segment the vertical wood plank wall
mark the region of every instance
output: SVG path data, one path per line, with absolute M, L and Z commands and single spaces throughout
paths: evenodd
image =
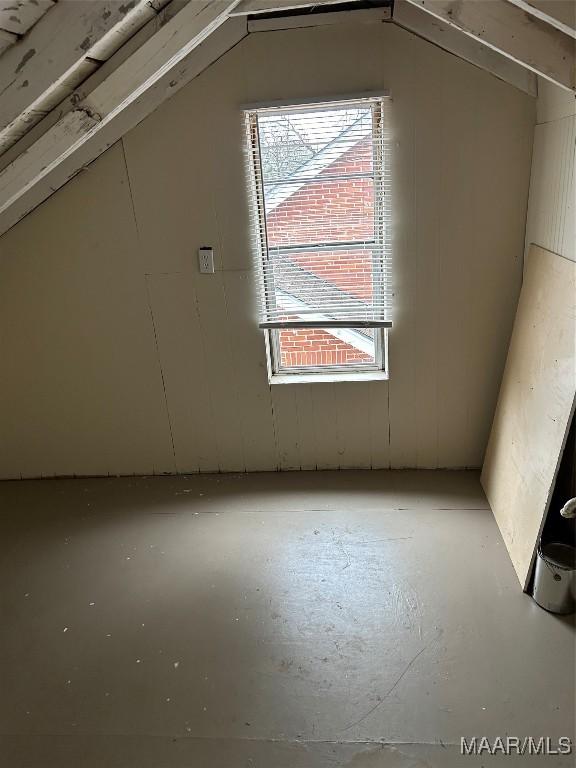
M 520 286 L 535 106 L 527 95 L 395 26 L 370 23 L 252 34 L 0 239 L 0 477 L 95 474 L 374 467 L 460 467 L 481 465 L 498 390 Z M 394 280 L 396 311 L 390 342 L 390 381 L 268 386 L 263 336 L 256 326 L 245 186 L 241 105 L 262 101 L 336 96 L 390 88 L 394 102 Z M 195 251 L 201 244 L 215 247 L 216 274 L 199 275 Z
M 534 144 L 526 234 L 526 247 L 533 243 L 576 262 L 576 99 L 574 95 L 540 78 L 538 85 L 539 92 Z

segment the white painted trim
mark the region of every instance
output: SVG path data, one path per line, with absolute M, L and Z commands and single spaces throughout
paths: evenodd
M 55 128 L 43 135 L 29 151 L 19 156 L 15 162 L 0 174 L 0 194 L 3 202 L 0 208 L 0 221 L 2 221 L 3 214 L 40 181 L 49 175 L 52 170 L 75 151 L 80 144 L 83 136 L 88 136 L 100 122 L 98 118 L 86 111 L 78 109 L 66 114 Z
M 419 8 L 505 56 L 547 79 L 567 89 L 574 91 L 576 87 L 575 51 L 572 39 L 553 27 L 547 25 L 505 0 L 414 0 L 406 0 Z
M 318 373 L 306 373 L 296 372 L 292 374 L 272 374 L 268 377 L 270 385 L 285 384 L 302 384 L 340 382 L 356 382 L 387 381 L 389 377 L 387 372 L 382 370 L 375 370 L 371 371 L 367 371 L 347 372 L 349 371 Z
M 247 112 L 254 111 L 274 110 L 286 108 L 297 109 L 299 106 L 305 108 L 310 105 L 329 105 L 333 106 L 339 104 L 344 107 L 347 106 L 343 103 L 350 101 L 360 101 L 368 99 L 376 99 L 387 98 L 391 95 L 389 89 L 383 89 L 376 91 L 370 91 L 350 93 L 340 93 L 329 95 L 326 94 L 303 97 L 296 100 L 292 99 L 283 99 L 250 103 L 241 105 L 241 109 Z
M 393 16 L 392 21 L 401 27 L 476 66 L 532 96 L 537 97 L 537 78 L 535 74 L 516 62 L 499 53 L 428 13 L 424 12 L 407 0 L 395 0 Z
M 534 97 L 537 95 L 537 76 L 522 64 L 516 62 L 427 13 L 423 12 L 406 0 L 395 0 L 393 14 L 390 8 L 368 9 L 328 12 L 320 14 L 303 13 L 298 15 L 272 18 L 253 18 L 248 21 L 248 32 L 275 31 L 329 25 L 340 23 L 374 23 L 391 21 L 471 63 L 485 70 Z M 248 7 L 242 2 L 238 8 L 243 11 Z M 272 6 L 270 1 L 267 5 L 269 11 Z
M 164 76 L 172 72 L 185 57 L 227 20 L 229 9 L 235 5 L 238 0 L 210 0 L 212 1 L 198 12 L 198 4 L 190 3 L 168 24 L 134 53 L 132 57 L 112 72 L 105 82 L 86 97 L 85 104 L 108 121 L 142 95 Z

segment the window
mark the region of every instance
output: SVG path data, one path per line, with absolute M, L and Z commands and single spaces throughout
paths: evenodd
M 389 169 L 385 124 L 385 97 L 375 97 L 286 107 L 268 107 L 246 111 L 247 138 L 249 149 L 254 244 L 259 282 L 260 326 L 268 335 L 269 366 L 272 377 L 281 376 L 283 380 L 297 380 L 301 375 L 352 374 L 386 371 L 386 330 L 390 325 Z

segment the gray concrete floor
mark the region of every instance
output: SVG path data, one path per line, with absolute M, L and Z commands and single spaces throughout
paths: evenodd
M 574 757 L 461 757 L 460 736 L 574 736 L 574 694 L 575 640 L 573 620 L 547 614 L 522 593 L 475 473 L 374 471 L 0 482 L 0 661 L 0 765 L 15 768 L 267 768 L 509 766 L 530 761 L 536 765 L 573 766 Z

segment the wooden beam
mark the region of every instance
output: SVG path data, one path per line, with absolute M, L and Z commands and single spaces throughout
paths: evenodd
M 25 134 L 18 138 L 17 142 L 5 150 L 0 156 L 0 172 L 14 161 L 16 157 L 33 145 L 38 139 L 66 114 L 70 111 L 109 76 L 118 67 L 138 50 L 145 42 L 151 38 L 177 14 L 190 0 L 170 0 L 153 18 L 127 40 L 108 60 L 104 62 L 70 94 L 65 95 L 64 99 L 38 122 L 32 127 L 28 127 Z M 166 0 L 154 0 L 154 6 L 159 6 Z
M 533 96 L 537 96 L 537 78 L 535 74 L 524 67 L 458 30 L 432 15 L 421 10 L 406 0 L 395 0 L 392 20 L 396 24 L 447 51 L 490 73 L 500 79 Z
M 123 4 L 112 0 L 60 0 L 41 21 L 0 59 L 0 90 L 3 104 L 0 120 L 0 153 L 13 144 L 82 82 L 125 41 L 157 13 L 156 6 L 160 7 L 168 0 L 135 0 Z
M 248 15 L 270 13 L 297 10 L 346 2 L 358 2 L 361 0 L 241 0 L 230 15 Z
M 545 22 L 555 27 L 566 34 L 576 38 L 576 2 L 573 0 L 510 0 L 508 1 Z
M 246 19 L 232 19 L 223 26 L 237 0 L 208 0 L 189 3 L 169 22 L 116 69 L 86 97 L 76 103 L 75 108 L 60 119 L 31 146 L 0 173 L 0 235 L 44 200 L 175 92 L 246 35 Z
M 574 41 L 565 34 L 523 11 L 506 0 L 441 0 L 406 0 L 430 14 L 534 72 L 559 85 L 570 90 L 576 90 L 575 49 Z

